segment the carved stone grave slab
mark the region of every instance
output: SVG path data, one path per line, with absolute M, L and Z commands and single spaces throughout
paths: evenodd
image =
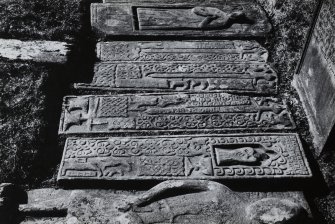
M 125 61 L 148 62 L 167 62 L 171 61 L 182 62 L 194 61 L 209 62 L 213 61 L 220 62 L 254 63 L 258 62 L 262 63 L 267 62 L 268 56 L 267 50 L 260 45 L 257 41 L 227 40 L 216 41 L 212 40 L 199 41 L 193 40 L 195 41 L 127 41 L 99 42 L 97 45 L 97 57 L 102 61 Z
M 267 51 L 256 42 L 252 41 L 167 41 L 163 42 L 102 42 L 97 45 L 97 56 L 104 62 L 96 64 L 94 77 L 91 84 L 76 84 L 75 87 L 80 89 L 109 90 L 125 90 L 134 91 L 138 90 L 153 91 L 157 90 L 162 91 L 215 91 L 257 93 L 268 94 L 276 93 L 278 80 L 277 75 L 273 69 L 266 63 L 268 55 Z
M 177 136 L 132 137 L 90 138 L 69 138 L 66 142 L 58 177 L 58 181 L 67 180 L 154 180 L 177 179 L 229 179 L 252 178 L 310 178 L 312 174 L 302 148 L 298 135 L 294 134 L 277 134 L 272 133 L 268 134 L 203 135 Z
M 109 0 L 108 3 L 96 3 L 91 5 L 91 23 L 94 31 L 103 36 L 167 36 L 180 37 L 189 36 L 194 37 L 198 36 L 237 37 L 263 37 L 270 31 L 271 27 L 263 10 L 257 4 L 250 0 L 239 1 L 201 0 L 183 1 L 171 1 L 167 0 L 159 1 L 137 1 L 129 0 L 127 1 Z
M 310 209 L 302 192 L 236 192 L 221 184 L 209 181 L 193 180 L 184 180 L 182 181 L 165 181 L 146 191 L 139 192 L 135 194 L 131 192 L 123 192 L 111 190 L 71 190 L 37 189 L 28 192 L 29 203 L 20 206 L 20 210 L 25 218 L 21 224 L 28 224 L 93 223 L 124 224 L 184 223 L 201 224 L 213 223 L 218 224 L 244 224 L 257 223 L 268 224 L 279 223 L 283 224 L 296 223 L 310 224 L 312 220 Z M 54 211 L 58 216 L 45 215 L 50 211 Z M 38 215 L 28 217 L 24 215 L 34 213 Z
M 285 103 L 280 99 L 269 97 L 254 97 L 234 95 L 223 93 L 174 93 L 172 94 L 147 94 L 103 95 L 69 96 L 64 98 L 63 107 L 59 130 L 59 134 L 102 133 L 158 131 L 177 131 L 222 130 L 261 129 L 267 130 L 286 129 L 294 129 L 295 125 Z

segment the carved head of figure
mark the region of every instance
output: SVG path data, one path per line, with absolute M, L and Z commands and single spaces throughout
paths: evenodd
M 259 165 L 264 161 L 270 158 L 270 154 L 273 154 L 274 152 L 270 150 L 266 150 L 259 148 L 248 147 L 244 147 L 233 149 L 226 149 L 218 147 L 215 147 L 215 149 L 217 164 L 222 166 L 227 165 Z

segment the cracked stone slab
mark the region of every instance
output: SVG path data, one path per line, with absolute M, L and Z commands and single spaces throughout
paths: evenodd
M 68 58 L 69 50 L 70 45 L 64 42 L 50 41 L 22 41 L 14 39 L 0 39 L 0 58 L 5 58 L 11 60 L 29 60 L 39 62 L 62 63 L 66 63 Z
M 95 64 L 94 77 L 92 83 L 88 84 L 82 83 L 76 84 L 74 88 L 91 90 L 132 91 L 194 91 L 198 92 L 205 91 L 222 91 L 236 93 L 249 93 L 272 94 L 277 93 L 277 84 L 278 80 L 276 72 L 266 63 L 268 55 L 267 51 L 254 41 L 165 41 L 163 42 L 102 42 L 97 45 L 97 56 L 104 62 Z
M 94 223 L 128 224 L 175 223 L 189 223 L 206 224 L 210 223 L 221 224 L 229 223 L 248 224 L 268 224 L 279 223 L 283 224 L 296 223 L 310 224 L 312 220 L 310 209 L 302 192 L 236 192 L 221 184 L 215 182 L 196 180 L 189 180 L 185 181 L 166 181 L 148 190 L 135 193 L 109 190 L 70 190 L 38 189 L 27 192 L 30 198 L 28 204 L 21 205 L 20 209 L 24 218 L 21 224 L 53 224 L 66 223 L 71 224 Z M 66 213 L 57 217 L 47 216 L 42 210 L 48 211 L 52 209 L 56 212 L 64 210 L 66 207 Z M 46 197 L 49 195 L 57 195 L 64 200 Z M 39 216 L 32 216 L 34 210 L 38 211 Z M 30 216 L 26 216 L 26 211 L 30 211 Z M 175 194 L 166 194 L 173 191 Z
M 180 1 L 171 1 L 167 0 L 161 1 L 134 1 L 130 0 L 126 1 L 111 0 L 106 3 L 96 3 L 91 5 L 91 24 L 95 32 L 99 35 L 104 37 L 109 36 L 145 36 L 196 37 L 202 36 L 213 37 L 263 37 L 271 31 L 271 26 L 266 17 L 265 13 L 257 4 L 250 0 L 240 1 L 228 1 L 224 2 L 219 0 L 213 1 L 206 0 Z
M 297 134 L 279 134 L 272 133 L 268 134 L 202 135 L 137 137 L 116 137 L 94 138 L 68 138 L 65 145 L 63 156 L 58 176 L 58 181 L 95 180 L 156 180 L 179 179 L 230 179 L 253 178 L 310 178 L 312 175 L 300 141 Z
M 294 129 L 295 125 L 285 102 L 277 98 L 269 97 L 256 97 L 233 95 L 225 93 L 179 93 L 167 94 L 160 93 L 157 94 L 92 95 L 76 96 L 68 96 L 64 98 L 62 112 L 59 129 L 59 134 L 82 134 L 105 133 L 132 132 L 157 131 L 157 132 L 213 130 L 248 130 L 252 129 L 273 130 Z

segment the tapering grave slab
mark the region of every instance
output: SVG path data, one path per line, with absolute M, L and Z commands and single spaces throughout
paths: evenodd
M 102 36 L 147 36 L 196 37 L 202 36 L 211 37 L 263 37 L 271 30 L 271 26 L 266 17 L 265 13 L 255 2 L 250 0 L 228 1 L 214 0 L 172 1 L 168 0 L 156 1 L 137 1 L 129 0 L 125 1 L 109 0 L 108 3 L 96 3 L 91 5 L 91 23 L 94 31 Z
M 182 180 L 177 181 L 165 181 L 148 190 L 135 193 L 131 191 L 100 190 L 88 189 L 82 190 L 36 189 L 28 192 L 28 204 L 20 205 L 20 211 L 23 218 L 22 224 L 30 224 L 91 223 L 126 224 L 180 223 L 205 224 L 211 223 L 216 224 L 232 223 L 237 224 L 244 224 L 257 223 L 268 224 L 279 223 L 283 224 L 296 223 L 312 223 L 312 215 L 307 202 L 302 192 L 291 191 L 285 192 L 242 192 L 234 191 L 217 182 L 198 180 Z
M 302 148 L 298 135 L 294 134 L 280 134 L 271 133 L 267 134 L 200 135 L 139 137 L 73 138 L 67 139 L 58 176 L 58 181 L 69 180 L 155 180 L 178 179 L 226 179 L 257 178 L 310 178 L 312 174 Z
M 255 41 L 166 41 L 162 42 L 102 42 L 97 45 L 97 56 L 104 62 L 96 64 L 94 77 L 91 84 L 86 84 L 80 83 L 75 85 L 76 88 L 82 89 L 99 90 L 158 91 L 221 91 L 237 93 L 252 93 L 271 94 L 276 93 L 278 80 L 276 72 L 266 63 L 268 55 L 267 51 Z
M 102 61 L 125 61 L 148 62 L 167 62 L 171 61 L 182 62 L 195 61 L 208 62 L 212 61 L 221 62 L 228 62 L 237 63 L 241 62 L 246 63 L 252 63 L 256 62 L 265 63 L 268 59 L 268 51 L 256 41 L 230 40 L 219 40 L 221 41 L 208 40 L 200 41 L 194 40 L 192 41 L 128 41 L 98 42 L 96 51 L 98 59 Z
M 295 125 L 285 103 L 281 100 L 277 98 L 267 97 L 254 97 L 234 95 L 223 93 L 181 93 L 165 94 L 161 93 L 159 94 L 140 94 L 106 95 L 67 96 L 64 99 L 59 130 L 59 134 L 81 134 L 129 132 L 158 131 L 157 132 L 187 131 L 212 130 L 230 130 L 253 129 L 275 130 L 294 129 Z

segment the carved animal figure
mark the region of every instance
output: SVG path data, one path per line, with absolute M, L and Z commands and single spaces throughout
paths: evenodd
M 71 126 L 76 125 L 82 125 L 83 122 L 87 120 L 80 111 L 68 112 L 66 110 L 64 118 L 64 131 L 67 131 Z
M 223 28 L 236 21 L 236 20 L 246 18 L 246 16 L 244 12 L 238 11 L 232 13 L 228 13 L 224 12 L 217 8 L 211 7 L 194 7 L 192 10 L 193 13 L 199 16 L 205 17 L 203 21 L 199 24 L 199 28 L 203 29 L 214 28 Z
M 106 159 L 102 160 L 98 158 L 89 158 L 86 162 L 82 162 L 80 163 L 76 162 L 73 160 L 66 160 L 64 161 L 62 166 L 61 173 L 62 176 L 66 176 L 66 172 L 70 170 L 77 171 L 96 171 L 97 173 L 97 177 L 111 177 L 117 174 L 121 175 L 122 177 L 125 173 L 126 172 L 130 172 L 131 170 L 131 165 L 128 163 L 124 161 L 112 159 Z

